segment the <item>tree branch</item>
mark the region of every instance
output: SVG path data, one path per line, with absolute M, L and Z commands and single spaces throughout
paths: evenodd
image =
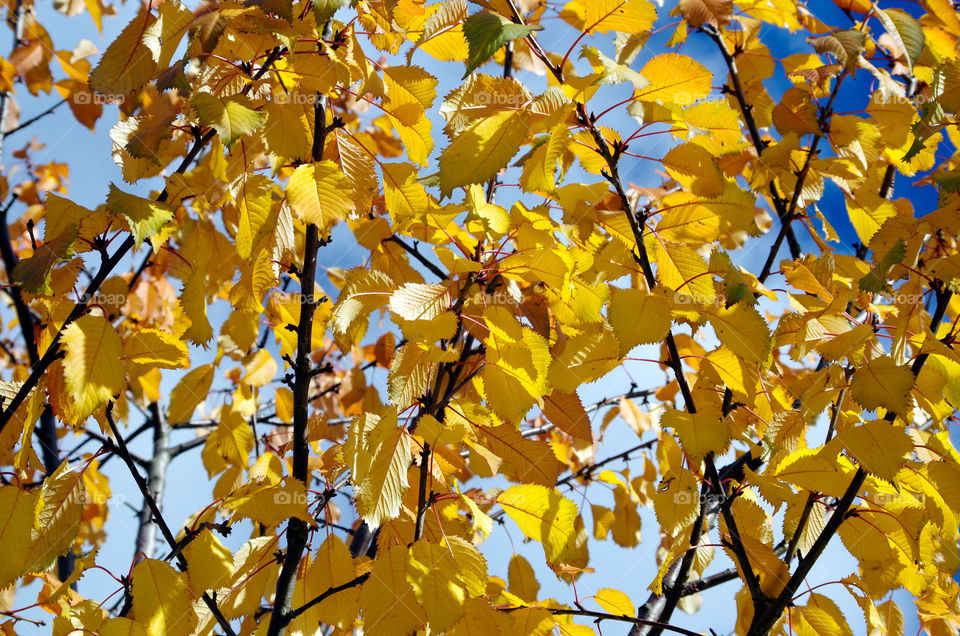
M 699 633 L 679 627 L 656 621 L 624 615 L 618 615 L 582 609 L 552 608 L 546 608 L 552 615 L 569 615 L 595 618 L 597 623 L 604 620 L 610 620 L 629 623 L 636 625 L 650 626 L 689 636 L 701 636 Z M 515 608 L 505 608 L 501 611 L 507 611 L 525 608 L 519 607 Z
M 158 510 L 162 510 L 167 468 L 172 457 L 169 442 L 170 428 L 156 402 L 152 402 L 149 406 L 150 418 L 154 433 L 153 440 L 153 457 L 149 463 L 148 476 L 146 481 Z M 134 554 L 134 558 L 141 553 L 148 558 L 153 558 L 155 552 L 156 536 L 156 526 L 151 523 L 152 510 L 145 503 L 140 512 L 139 519 L 139 527 Z
M 68 99 L 64 98 L 57 102 L 40 113 L 21 123 L 17 126 L 9 130 L 2 133 L 3 138 L 28 127 L 34 123 L 56 111 L 59 107 L 67 103 Z
M 797 209 L 800 196 L 813 159 L 816 155 L 820 142 L 828 132 L 829 120 L 833 113 L 833 105 L 838 95 L 840 87 L 847 74 L 847 70 L 843 69 L 837 77 L 826 104 L 822 109 L 818 118 L 819 133 L 815 134 L 808 149 L 805 160 L 797 179 L 793 193 L 788 207 L 785 216 L 781 218 L 781 228 L 769 252 L 758 279 L 762 283 L 768 278 L 771 273 L 777 254 L 784 238 L 790 230 L 791 224 L 797 217 Z
M 176 539 L 162 515 L 160 510 L 146 482 L 135 466 L 125 442 L 116 425 L 113 418 L 113 402 L 109 402 L 105 414 L 108 425 L 116 441 L 118 452 L 125 463 L 144 499 L 145 503 L 150 510 L 165 539 L 172 549 L 176 549 L 177 545 Z M 237 636 L 229 623 L 220 611 L 214 599 L 205 592 L 201 597 L 222 629 L 229 636 Z M 188 563 L 181 553 L 176 555 L 181 570 L 186 571 Z
M 741 113 L 747 126 L 750 137 L 759 158 L 766 146 L 760 135 L 753 113 L 753 107 L 747 100 L 734 57 L 730 52 L 721 33 L 711 25 L 707 24 L 700 28 L 711 37 L 719 49 L 727 66 L 733 87 L 732 92 L 737 100 Z M 775 182 L 771 181 L 769 185 L 772 202 L 782 225 L 786 224 L 786 229 L 780 228 L 787 238 L 793 259 L 799 258 L 801 252 L 799 243 L 787 219 L 789 215 L 784 200 L 779 193 Z
M 48 368 L 60 355 L 59 345 L 65 328 L 84 314 L 102 284 L 136 243 L 131 234 L 123 242 L 113 255 L 104 261 L 77 304 L 62 324 L 39 361 L 32 365 L 30 374 L 15 396 L 0 414 L 0 432 L 2 432 L 12 416 L 37 384 Z M 202 150 L 217 133 L 212 129 L 195 140 L 193 145 L 174 172 L 183 174 Z M 257 79 L 265 73 L 282 53 L 281 48 L 274 48 L 252 79 Z M 165 187 L 155 200 L 165 202 L 170 194 Z M 241 94 L 246 95 L 254 85 L 251 81 L 242 88 Z
M 300 283 L 302 299 L 297 330 L 297 347 L 294 365 L 293 408 L 293 464 L 292 477 L 309 487 L 309 469 L 308 465 L 309 445 L 307 438 L 310 398 L 309 393 L 310 383 L 314 375 L 311 361 L 313 320 L 318 298 L 314 297 L 318 250 L 321 245 L 318 226 L 311 223 L 306 225 L 303 264 L 300 276 Z M 307 544 L 308 528 L 305 520 L 293 517 L 288 522 L 286 533 L 286 550 L 276 585 L 275 600 L 267 631 L 267 636 L 280 636 L 293 617 L 290 612 L 296 577 L 302 555 Z M 325 95 L 317 93 L 314 105 L 314 128 L 311 157 L 314 162 L 321 161 L 328 130 L 326 122 L 328 101 Z M 333 35 L 329 19 L 322 27 L 322 39 L 328 39 Z
M 408 254 L 414 258 L 441 280 L 448 280 L 448 276 L 436 265 L 428 259 L 420 252 L 418 248 L 407 243 L 397 235 L 394 234 L 384 240 L 384 242 L 392 242 L 403 248 Z
M 329 588 L 303 605 L 289 612 L 289 620 L 292 621 L 304 613 L 317 604 L 339 592 L 358 586 L 365 582 L 369 577 L 371 573 L 367 572 L 343 584 Z
M 866 470 L 859 467 L 841 498 L 836 505 L 834 511 L 807 555 L 802 559 L 779 595 L 774 599 L 769 599 L 755 607 L 755 613 L 746 636 L 763 636 L 767 634 L 791 602 L 800 586 L 846 518 L 867 476 Z M 953 293 L 939 282 L 934 285 L 937 301 L 937 305 L 931 320 L 930 329 L 935 333 L 938 326 L 943 319 Z M 915 376 L 919 374 L 927 358 L 927 354 L 921 353 L 915 359 L 911 369 Z M 889 411 L 884 418 L 892 423 L 897 417 L 896 411 Z

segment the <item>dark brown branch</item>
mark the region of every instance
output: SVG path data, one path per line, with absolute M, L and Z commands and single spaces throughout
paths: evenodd
M 547 608 L 552 615 L 567 615 L 588 617 L 596 619 L 596 622 L 607 620 L 630 623 L 637 625 L 650 626 L 689 636 L 701 636 L 699 633 L 679 627 L 656 621 L 623 615 L 618 615 L 582 609 L 552 608 Z M 509 611 L 525 608 L 519 607 L 513 608 L 502 608 L 501 611 Z
M 165 520 L 146 482 L 137 469 L 130 455 L 125 442 L 116 425 L 113 418 L 113 402 L 107 406 L 105 417 L 112 434 L 116 440 L 118 453 L 124 461 L 154 519 L 165 539 L 172 549 L 176 549 L 177 542 L 175 537 Z M 237 636 L 230 624 L 222 614 L 213 598 L 206 591 L 201 597 L 227 636 Z M 177 554 L 178 565 L 182 571 L 186 571 L 188 563 L 182 554 Z
M 303 264 L 300 275 L 300 284 L 302 300 L 297 328 L 297 346 L 294 364 L 293 405 L 293 433 L 292 438 L 293 462 L 292 477 L 309 487 L 309 445 L 307 437 L 310 398 L 309 391 L 311 381 L 314 376 L 311 357 L 313 324 L 314 315 L 319 299 L 314 296 L 317 265 L 317 254 L 321 244 L 318 226 L 311 223 L 306 225 Z M 286 533 L 286 550 L 276 585 L 275 600 L 267 631 L 267 636 L 280 636 L 292 619 L 291 608 L 297 572 L 308 538 L 308 527 L 304 519 L 292 518 L 288 521 Z M 321 161 L 328 131 L 326 120 L 329 100 L 318 92 L 314 107 L 314 128 L 311 157 L 314 162 Z M 328 20 L 322 27 L 322 38 L 329 39 L 332 35 L 331 25 Z
M 60 356 L 60 343 L 65 328 L 84 314 L 102 284 L 136 243 L 132 235 L 127 237 L 113 255 L 105 259 L 79 301 L 63 323 L 38 362 L 32 365 L 30 374 L 15 396 L 0 414 L 0 433 L 5 428 L 12 416 L 37 384 L 40 378 L 54 361 Z M 193 162 L 202 150 L 217 133 L 212 129 L 205 134 L 195 139 L 194 143 L 174 173 L 183 173 Z M 269 69 L 282 52 L 279 47 L 273 50 L 253 78 L 257 79 Z M 157 202 L 165 202 L 170 194 L 165 187 L 157 198 Z M 240 93 L 246 95 L 254 84 L 249 82 Z
M 293 620 L 304 613 L 317 604 L 341 591 L 355 587 L 364 583 L 369 578 L 370 574 L 369 572 L 356 577 L 352 580 L 338 586 L 334 586 L 329 588 L 303 605 L 289 612 L 289 620 Z
M 59 107 L 67 103 L 67 99 L 65 97 L 40 113 L 30 118 L 11 129 L 2 133 L 3 138 L 28 127 L 34 123 L 56 111 Z
M 192 449 L 205 444 L 207 440 L 207 436 L 202 436 L 176 445 L 171 447 L 170 450 L 171 457 L 176 457 Z
M 812 568 L 822 555 L 826 547 L 848 516 L 851 508 L 867 476 L 866 471 L 860 466 L 837 504 L 832 514 L 807 555 L 802 559 L 781 592 L 777 597 L 755 605 L 755 613 L 746 636 L 765 636 L 794 598 L 798 589 Z M 935 281 L 934 289 L 937 300 L 937 306 L 931 318 L 930 328 L 935 333 L 938 326 L 942 321 L 953 294 L 940 283 Z M 914 360 L 911 369 L 914 375 L 918 375 L 927 359 L 927 354 L 920 354 Z M 884 418 L 888 421 L 893 422 L 897 416 L 895 411 L 889 411 Z
M 416 246 L 412 246 L 395 234 L 383 240 L 395 243 L 404 249 L 408 254 L 414 258 L 441 280 L 448 280 L 448 277 L 442 270 L 423 255 Z
M 727 66 L 732 85 L 732 92 L 737 101 L 742 115 L 747 125 L 751 140 L 759 158 L 766 146 L 760 135 L 753 113 L 753 106 L 747 101 L 746 94 L 741 81 L 735 58 L 730 52 L 722 35 L 718 30 L 710 25 L 704 25 L 701 29 L 711 37 L 720 51 Z M 786 228 L 782 229 L 790 247 L 791 254 L 794 259 L 799 258 L 801 252 L 799 243 L 789 223 L 784 222 L 788 217 L 786 203 L 778 191 L 775 182 L 771 181 L 769 188 L 773 205 L 782 224 L 786 224 Z
M 829 121 L 833 113 L 833 105 L 839 93 L 840 87 L 848 72 L 845 68 L 837 77 L 826 104 L 821 110 L 818 119 L 818 131 L 811 142 L 804 163 L 797 177 L 797 181 L 788 207 L 785 215 L 781 220 L 781 228 L 769 252 L 758 279 L 762 283 L 768 278 L 772 271 L 774 261 L 784 238 L 790 230 L 791 224 L 798 217 L 797 212 L 798 204 L 806 178 L 809 174 L 812 162 L 816 155 L 820 142 L 826 135 L 828 131 Z
M 630 455 L 638 451 L 651 448 L 659 441 L 656 438 L 632 447 L 622 452 L 581 468 L 564 478 L 557 481 L 556 487 L 569 484 L 578 479 L 583 478 L 590 479 L 596 471 L 605 466 L 618 461 L 628 461 Z

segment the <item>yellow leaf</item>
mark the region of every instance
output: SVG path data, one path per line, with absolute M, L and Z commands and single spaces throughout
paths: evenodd
M 278 370 L 278 366 L 270 352 L 265 349 L 259 349 L 245 366 L 246 371 L 241 380 L 242 383 L 257 387 L 262 387 L 272 382 Z
M 562 159 L 564 154 L 568 149 L 572 141 L 569 130 L 564 122 L 554 127 L 548 140 L 539 146 L 524 164 L 524 168 L 520 182 L 525 191 L 534 192 L 540 191 L 549 193 L 555 190 L 557 183 L 555 174 L 559 165 L 562 170 Z
M 175 571 L 168 563 L 153 559 L 144 559 L 133 568 L 132 577 L 133 613 L 135 620 L 145 627 L 149 636 L 174 636 L 191 634 L 198 621 L 192 602 L 193 597 L 181 574 Z
M 513 424 L 503 424 L 495 427 L 480 426 L 480 440 L 482 444 L 505 462 L 508 466 L 507 474 L 521 482 L 538 484 L 548 487 L 554 486 L 563 466 L 557 459 L 551 446 L 547 443 L 524 438 Z
M 633 288 L 627 289 L 613 288 L 607 315 L 618 341 L 621 357 L 626 355 L 638 344 L 651 344 L 663 341 L 671 327 L 670 305 L 665 298 L 653 295 L 645 291 Z
M 904 428 L 882 420 L 875 420 L 859 426 L 851 426 L 842 430 L 837 437 L 853 458 L 868 472 L 896 486 L 896 475 L 905 463 L 907 454 L 913 450 L 913 443 Z
M 409 163 L 382 163 L 381 167 L 386 208 L 395 222 L 399 223 L 426 212 L 429 204 L 429 199 L 423 185 L 417 181 L 417 170 Z
M 633 617 L 635 613 L 635 608 L 629 597 L 621 591 L 608 588 L 601 588 L 596 594 L 594 598 L 599 605 L 606 611 L 611 614 L 621 616 Z
M 722 196 L 726 182 L 716 162 L 716 158 L 701 146 L 693 143 L 686 143 L 674 147 L 663 157 L 662 162 L 670 176 L 690 192 L 698 196 L 711 198 Z
M 378 190 L 377 176 L 374 167 L 374 160 L 370 152 L 359 143 L 338 129 L 331 139 L 330 147 L 336 150 L 336 155 L 334 160 L 352 185 L 354 207 L 359 210 L 369 210 Z
M 459 581 L 458 572 L 459 566 L 452 553 L 447 547 L 429 543 L 426 539 L 420 539 L 411 548 L 407 571 L 407 579 L 413 588 L 415 596 L 424 609 L 430 626 L 441 632 L 450 628 L 462 616 L 466 593 Z
M 234 573 L 233 555 L 209 528 L 204 528 L 183 550 L 184 557 L 187 559 L 189 580 L 195 591 L 217 590 L 227 585 Z
M 407 471 L 413 459 L 410 449 L 410 437 L 403 426 L 398 426 L 396 410 L 392 408 L 381 418 L 367 412 L 351 424 L 348 440 L 344 447 L 344 462 L 351 468 L 357 511 L 371 527 L 377 527 L 399 515 L 403 497 L 409 486 Z
M 248 483 L 226 498 L 222 505 L 229 510 L 233 510 L 241 516 L 252 519 L 269 527 L 274 526 L 290 518 L 298 518 L 311 524 L 315 523 L 307 510 L 308 497 L 303 482 L 293 478 L 287 478 L 282 485 L 270 486 L 254 483 Z
M 667 472 L 654 497 L 654 507 L 658 521 L 664 531 L 669 535 L 676 537 L 696 519 L 700 506 L 700 499 L 697 479 L 691 471 L 682 469 Z
M 518 526 L 527 537 L 541 542 L 548 562 L 553 563 L 559 562 L 565 554 L 568 545 L 576 539 L 575 523 L 577 508 L 575 504 L 561 495 L 558 491 L 538 485 L 525 484 L 513 486 L 499 495 L 497 499 L 506 513 Z
M 794 619 L 793 627 L 796 631 L 797 636 L 818 636 L 822 634 L 829 634 L 839 636 L 853 635 L 852 631 L 839 608 L 830 598 L 813 592 L 808 598 L 804 606 L 796 605 L 793 612 L 799 617 Z
M 270 152 L 278 156 L 293 159 L 305 159 L 311 156 L 311 145 L 312 127 L 303 111 L 293 109 L 286 104 L 271 102 L 266 105 L 264 111 L 267 115 L 267 120 L 263 134 L 266 145 Z M 300 56 L 305 58 L 318 56 Z
M 909 393 L 914 384 L 915 378 L 909 367 L 899 365 L 889 356 L 880 356 L 857 369 L 850 384 L 851 394 L 860 405 L 869 410 L 875 410 L 881 407 L 902 414 L 908 410 L 910 405 Z
M 123 617 L 116 617 L 105 622 L 99 631 L 99 636 L 148 636 L 146 629 L 140 624 L 131 619 Z
M 221 98 L 205 92 L 196 93 L 190 104 L 197 114 L 200 125 L 213 127 L 220 136 L 224 145 L 228 147 L 243 135 L 251 133 L 258 129 L 263 123 L 266 117 L 266 113 L 252 109 L 252 104 L 248 98 L 242 95 L 237 95 Z
M 646 0 L 599 0 L 595 2 L 588 0 L 573 0 L 565 5 L 559 16 L 578 30 L 588 33 L 602 33 L 617 32 L 639 34 L 650 29 L 656 18 L 654 5 Z
M 770 333 L 765 320 L 754 307 L 741 303 L 737 303 L 729 308 L 718 307 L 709 312 L 708 316 L 721 342 L 729 349 L 744 360 L 756 364 L 763 364 L 770 352 L 772 344 Z
M 135 246 L 139 247 L 142 242 L 157 235 L 160 231 L 161 227 L 173 218 L 173 208 L 164 203 L 135 196 L 120 190 L 115 185 L 111 184 L 107 200 L 107 205 L 111 214 L 116 215 L 124 220 L 135 241 Z M 155 250 L 160 246 L 154 245 Z
M 564 348 L 555 358 L 550 367 L 549 382 L 556 390 L 566 393 L 574 393 L 580 385 L 599 379 L 620 364 L 619 355 L 620 347 L 612 331 L 598 324 L 593 328 L 570 338 L 564 344 Z
M 290 178 L 286 188 L 287 199 L 296 216 L 306 223 L 318 225 L 321 233 L 326 233 L 336 221 L 344 219 L 354 208 L 349 181 L 337 165 L 331 161 L 326 160 L 316 163 L 304 164 L 298 167 Z
M 27 565 L 31 572 L 40 572 L 52 566 L 56 558 L 64 554 L 71 549 L 80 527 L 85 496 L 85 488 L 82 470 L 72 469 L 65 459 L 56 471 L 47 477 L 44 481 L 37 504 Z
M 86 315 L 73 322 L 64 330 L 63 341 L 66 352 L 63 368 L 67 389 L 75 401 L 78 412 L 85 417 L 102 404 L 106 403 L 123 390 L 125 379 L 125 369 L 121 359 L 122 342 L 114 327 L 102 317 Z
M 444 359 L 444 351 L 420 338 L 404 345 L 397 353 L 392 363 L 388 379 L 388 392 L 392 403 L 399 409 L 405 409 L 419 401 L 425 394 L 434 381 L 439 363 Z
M 378 554 L 370 575 L 360 594 L 360 603 L 363 613 L 364 633 L 373 636 L 389 636 L 413 633 L 427 621 L 423 608 L 417 602 L 414 590 L 406 578 L 409 549 L 402 545 L 393 545 L 382 553 Z
M 536 579 L 533 569 L 527 560 L 522 556 L 518 554 L 514 554 L 509 561 L 508 570 L 508 587 L 509 591 L 528 603 L 535 603 L 540 586 Z
M 150 50 L 159 69 L 167 69 L 194 16 L 188 8 L 178 3 L 164 3 L 158 7 L 158 19 L 144 31 L 142 38 L 143 45 Z M 87 6 L 97 5 L 88 1 Z
M 645 101 L 655 101 L 668 104 L 688 105 L 710 94 L 714 75 L 699 63 L 687 56 L 671 53 L 665 53 L 650 59 L 639 72 L 650 81 L 650 85 L 636 93 L 636 98 Z
M 487 402 L 498 416 L 511 423 L 519 422 L 534 404 L 547 391 L 547 373 L 551 360 L 549 348 L 545 340 L 531 329 L 521 326 L 514 316 L 505 308 L 500 306 L 491 306 L 485 313 L 485 321 L 491 332 L 487 340 L 486 364 L 481 372 L 485 394 Z
M 452 301 L 450 286 L 446 284 L 407 283 L 397 290 L 390 296 L 389 307 L 390 311 L 405 320 L 433 320 L 450 309 Z
M 590 419 L 577 393 L 566 394 L 555 391 L 543 399 L 543 414 L 553 425 L 571 436 L 588 441 L 593 441 Z
M 356 572 L 350 550 L 339 537 L 331 533 L 314 554 L 314 558 L 303 580 L 298 582 L 298 588 L 303 587 L 303 601 L 308 601 L 332 587 L 342 585 L 355 578 Z M 336 625 L 347 631 L 352 626 L 359 612 L 360 587 L 353 587 L 332 595 L 313 607 L 289 627 L 294 633 L 299 624 L 303 633 L 309 633 L 312 626 L 322 623 Z
M 214 372 L 214 365 L 203 365 L 192 370 L 183 377 L 174 388 L 171 394 L 170 403 L 167 414 L 168 421 L 173 425 L 190 421 L 196 408 L 206 397 L 212 383 Z
M 727 423 L 717 417 L 701 413 L 692 414 L 672 409 L 664 413 L 661 419 L 661 426 L 673 428 L 679 438 L 684 451 L 696 466 L 710 452 L 723 453 L 729 444 L 731 438 Z
M 37 501 L 37 494 L 25 491 L 15 486 L 1 486 L 0 491 L 0 545 L 4 546 L 6 553 L 0 564 L 0 590 L 5 588 L 27 572 L 28 549 L 31 541 L 31 531 L 33 527 L 34 511 Z
M 144 5 L 138 14 L 123 30 L 107 49 L 96 66 L 90 74 L 89 83 L 92 90 L 107 96 L 123 96 L 132 91 L 139 89 L 156 75 L 158 68 L 150 50 L 142 41 L 143 33 L 154 24 L 156 19 L 150 12 L 148 5 Z
M 251 428 L 244 416 L 231 407 L 225 407 L 221 410 L 220 419 L 216 431 L 211 435 L 211 439 L 215 439 L 218 453 L 228 463 L 245 468 L 247 467 L 250 453 L 254 449 L 255 441 Z
M 450 145 L 442 152 L 439 160 L 441 193 L 447 196 L 457 187 L 486 182 L 504 168 L 525 142 L 530 131 L 530 113 L 525 110 L 503 110 L 478 121 L 454 138 Z
M 759 379 L 755 365 L 750 365 L 726 347 L 721 347 L 707 355 L 706 361 L 710 364 L 720 380 L 733 391 L 736 396 L 745 400 L 749 405 L 753 403 L 756 393 L 756 385 Z
M 187 346 L 178 338 L 172 334 L 154 329 L 142 329 L 135 331 L 123 344 L 123 357 L 129 361 L 138 364 L 171 369 L 189 367 L 189 354 Z
M 685 245 L 665 243 L 656 251 L 656 259 L 658 267 L 657 276 L 663 285 L 675 291 L 674 303 L 681 304 L 692 302 L 705 305 L 712 304 L 716 297 L 713 281 L 707 262 L 696 252 Z
M 276 227 L 277 215 L 272 215 L 273 203 L 272 191 L 274 183 L 264 175 L 244 175 L 234 186 L 234 195 L 239 213 L 239 217 L 235 241 L 238 255 L 244 259 L 249 259 L 257 246 L 266 234 Z

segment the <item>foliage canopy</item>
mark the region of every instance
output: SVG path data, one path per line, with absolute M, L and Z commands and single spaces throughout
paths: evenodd
M 0 179 L 4 380 L 0 385 L 0 579 L 5 633 L 36 629 L 45 609 L 54 634 L 444 633 L 585 634 L 619 625 L 634 634 L 695 633 L 677 625 L 676 607 L 695 613 L 704 590 L 724 585 L 738 634 L 903 634 L 906 615 L 890 594 L 902 587 L 915 601 L 917 622 L 930 634 L 956 634 L 959 624 L 960 456 L 949 435 L 960 400 L 960 356 L 954 348 L 960 316 L 960 178 L 956 112 L 960 106 L 960 18 L 948 0 L 889 1 L 687 0 L 661 7 L 646 0 L 439 0 L 269 0 L 129 3 L 5 1 L 15 46 L 0 64 L 0 114 L 7 136 L 28 128 L 44 140 L 46 118 L 63 104 L 91 131 L 104 118 L 120 175 L 94 208 L 78 204 L 68 188 L 69 162 L 40 160 L 38 141 L 10 152 Z M 117 12 L 129 21 L 101 54 L 88 39 L 59 50 L 42 22 L 53 9 L 98 29 Z M 608 541 L 655 570 L 641 596 L 602 584 L 618 567 L 589 553 Z M 854 571 L 827 587 L 805 585 L 828 548 L 849 552 Z M 201 466 L 213 492 L 171 493 L 167 473 L 186 462 Z M 107 517 L 123 513 L 119 487 L 129 488 L 139 518 L 131 532 L 104 531 Z M 508 533 L 531 541 L 511 557 L 487 548 L 493 535 Z M 638 550 L 643 508 L 654 513 L 656 556 Z M 545 576 L 561 582 L 567 596 L 544 598 Z M 135 556 L 119 570 L 103 566 L 134 545 Z M 187 497 L 192 515 L 171 514 L 170 500 Z M 108 574 L 117 585 L 110 596 L 89 583 Z M 26 104 L 47 104 L 21 123 L 16 118 Z M 340 268 L 345 242 L 354 267 Z M 152 437 L 146 456 L 131 447 Z

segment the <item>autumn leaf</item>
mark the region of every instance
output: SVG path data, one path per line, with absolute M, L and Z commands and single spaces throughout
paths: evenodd
M 326 233 L 335 222 L 345 218 L 353 209 L 353 203 L 348 195 L 350 189 L 349 182 L 341 170 L 332 161 L 327 160 L 320 162 L 300 165 L 294 172 L 287 185 L 287 199 L 297 217 L 307 223 L 313 223 Z
M 134 567 L 131 578 L 133 597 L 133 616 L 137 623 L 143 626 L 148 634 L 162 633 L 171 635 L 190 634 L 196 625 L 198 620 L 192 605 L 192 595 L 182 573 L 178 573 L 174 568 L 165 562 L 153 559 L 144 559 Z
M 505 44 L 513 40 L 524 38 L 535 30 L 533 26 L 515 24 L 502 16 L 493 13 L 479 12 L 466 19 L 463 24 L 463 34 L 467 41 L 469 49 L 469 55 L 465 72 L 463 77 L 467 77 L 470 73 L 487 61 L 498 50 Z
M 849 453 L 869 472 L 892 484 L 896 484 L 896 476 L 900 469 L 906 462 L 906 457 L 913 449 L 913 443 L 903 428 L 881 420 L 847 428 L 840 432 L 838 438 Z
M 128 194 L 111 184 L 107 200 L 107 205 L 112 215 L 118 216 L 125 221 L 138 246 L 145 240 L 157 235 L 163 225 L 171 220 L 173 216 L 173 209 L 166 204 Z
M 475 183 L 483 183 L 492 177 L 507 164 L 525 142 L 529 129 L 529 115 L 526 111 L 516 110 L 505 110 L 480 120 L 463 132 L 455 137 L 453 141 L 441 154 L 439 162 L 440 172 L 440 187 L 443 194 L 449 195 L 454 188 Z
M 516 522 L 521 531 L 528 537 L 540 542 L 543 546 L 548 562 L 554 563 L 562 559 L 568 544 L 574 537 L 574 520 L 577 515 L 576 505 L 555 490 L 536 485 L 519 485 L 511 487 L 499 495 L 497 502 L 501 505 L 508 516 Z
M 64 331 L 63 344 L 65 349 L 64 372 L 66 386 L 81 413 L 88 414 L 100 405 L 105 403 L 122 391 L 126 377 L 126 371 L 121 361 L 122 341 L 113 326 L 102 317 L 87 315 L 70 324 Z
M 902 414 L 910 408 L 909 393 L 914 384 L 914 375 L 908 367 L 899 365 L 889 356 L 881 356 L 865 364 L 855 372 L 850 386 L 852 397 L 866 409 L 873 410 L 881 407 Z
M 191 104 L 197 115 L 200 125 L 212 127 L 221 137 L 225 145 L 229 146 L 242 136 L 254 132 L 262 125 L 266 117 L 265 113 L 253 109 L 249 100 L 242 96 L 234 96 L 223 98 L 207 93 L 200 93 L 194 96 Z

